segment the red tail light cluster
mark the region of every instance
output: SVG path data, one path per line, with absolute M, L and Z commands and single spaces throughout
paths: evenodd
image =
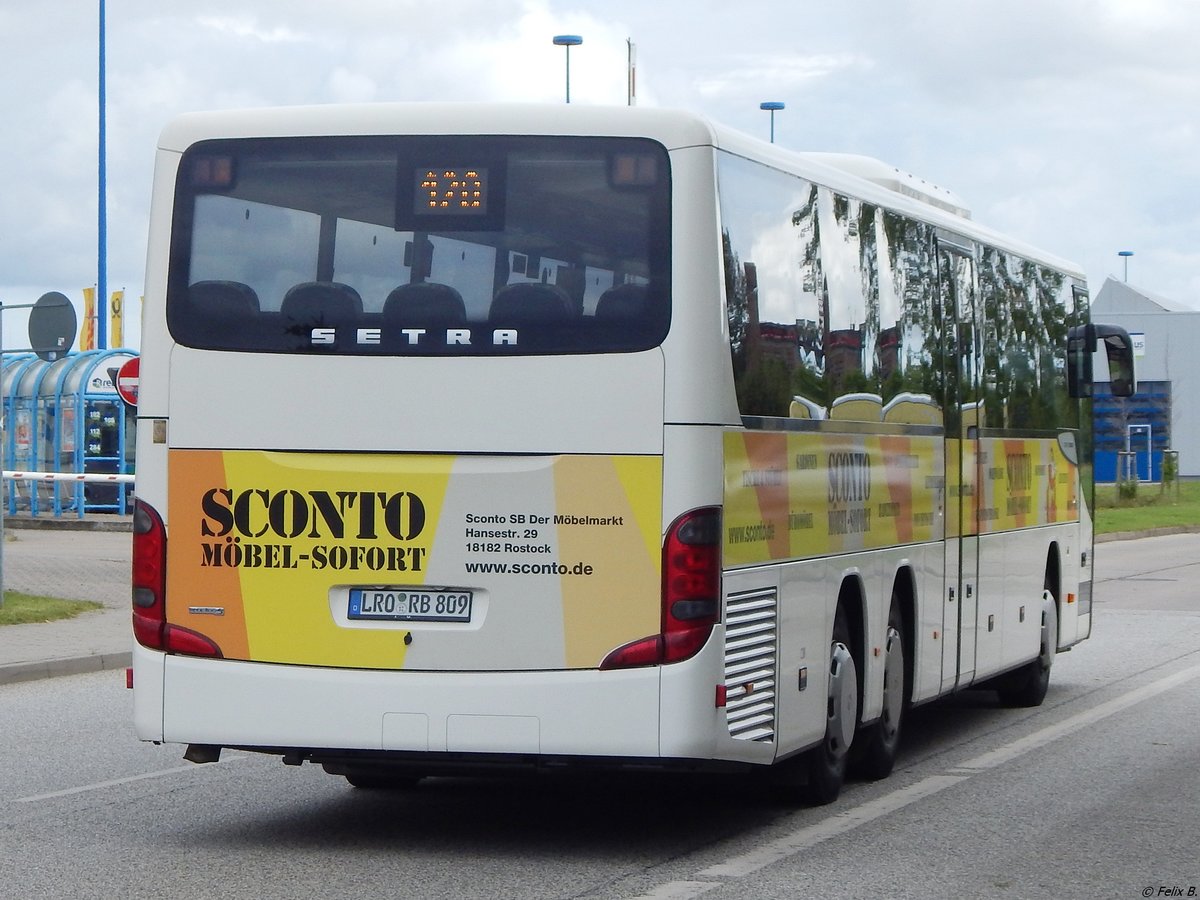
M 134 505 L 133 526 L 132 577 L 133 625 L 135 637 L 141 645 L 154 649 L 165 649 L 165 584 L 166 544 L 165 527 L 157 511 L 144 501 L 136 500 Z
M 153 507 L 139 499 L 135 501 L 133 520 L 132 574 L 133 632 L 138 643 L 148 648 L 176 653 L 207 656 L 222 656 L 219 648 L 211 640 L 191 630 L 169 624 L 166 617 L 166 531 L 161 517 Z
M 668 530 L 663 546 L 661 632 L 614 649 L 601 663 L 600 669 L 617 669 L 682 661 L 695 655 L 707 640 L 720 615 L 720 507 L 710 507 L 691 511 L 679 517 Z

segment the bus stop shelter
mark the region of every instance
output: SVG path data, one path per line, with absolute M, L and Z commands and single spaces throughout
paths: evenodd
M 133 350 L 85 350 L 49 362 L 33 354 L 6 354 L 3 359 L 2 387 L 3 407 L 3 469 L 25 472 L 88 474 L 133 474 L 135 413 L 126 407 L 117 394 L 114 372 L 126 361 L 138 355 Z M 127 513 L 130 492 L 128 484 L 43 482 L 5 478 L 4 497 L 7 513 L 50 514 L 58 517 L 71 512 L 81 517 L 87 512 Z

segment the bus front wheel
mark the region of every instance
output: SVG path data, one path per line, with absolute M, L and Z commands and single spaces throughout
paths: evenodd
M 1006 705 L 1020 707 L 1035 707 L 1041 705 L 1048 691 L 1051 667 L 1056 653 L 1058 634 L 1057 602 L 1050 589 L 1043 591 L 1041 614 L 1042 618 L 1040 651 L 1038 657 L 1021 668 L 1003 677 L 998 688 L 999 699 Z

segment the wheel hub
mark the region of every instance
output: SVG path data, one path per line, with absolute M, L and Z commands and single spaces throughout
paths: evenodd
M 889 738 L 895 734 L 900 718 L 903 701 L 904 658 L 902 641 L 898 630 L 889 626 L 886 643 L 883 697 L 883 728 Z
M 836 641 L 831 647 L 831 665 L 829 683 L 828 725 L 827 732 L 830 753 L 838 759 L 847 752 L 853 738 L 857 720 L 857 678 L 854 660 L 846 645 Z
M 1053 595 L 1048 591 L 1043 592 L 1040 660 L 1043 669 L 1049 669 L 1052 665 L 1057 648 L 1057 617 L 1056 602 Z

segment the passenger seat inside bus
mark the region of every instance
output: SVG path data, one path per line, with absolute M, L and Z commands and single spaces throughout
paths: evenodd
M 363 312 L 362 300 L 357 291 L 348 285 L 336 282 L 305 282 L 290 288 L 281 303 L 281 313 L 286 331 L 291 333 L 318 326 L 350 325 L 359 322 Z
M 647 286 L 642 284 L 627 283 L 615 286 L 603 292 L 597 302 L 595 313 L 596 318 L 636 318 L 641 316 L 645 309 L 647 297 Z
M 204 346 L 224 347 L 237 346 L 249 331 L 247 327 L 260 313 L 258 296 L 250 286 L 242 282 L 222 280 L 201 280 L 188 287 L 186 303 L 169 303 L 168 316 L 172 331 Z
M 507 285 L 499 290 L 493 299 L 489 316 L 490 322 L 503 324 L 518 322 L 562 322 L 576 317 L 576 309 L 567 293 L 555 285 L 534 282 Z
M 882 398 L 879 394 L 867 392 L 851 392 L 835 398 L 829 408 L 828 418 L 832 420 L 876 422 L 882 421 Z
M 457 325 L 466 323 L 467 319 L 464 301 L 459 291 L 448 285 L 432 282 L 402 284 L 389 293 L 383 307 L 383 319 L 388 322 L 422 325 L 435 324 Z
M 884 405 L 882 418 L 885 423 L 932 425 L 940 426 L 944 424 L 942 411 L 928 393 L 900 392 Z
M 259 300 L 255 291 L 247 284 L 234 281 L 208 280 L 194 283 L 188 287 L 188 297 L 193 312 L 203 317 L 210 317 L 226 319 L 250 317 L 259 312 Z

